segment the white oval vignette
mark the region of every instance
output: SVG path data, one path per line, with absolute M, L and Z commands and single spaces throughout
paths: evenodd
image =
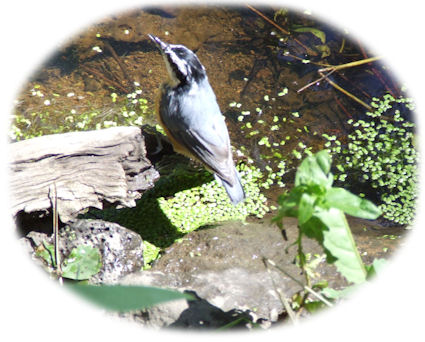
M 192 331 L 166 331 L 156 332 L 140 328 L 132 324 L 121 322 L 104 314 L 96 308 L 65 291 L 47 278 L 24 254 L 11 228 L 13 224 L 8 211 L 8 195 L 3 197 L 2 221 L 4 225 L 0 248 L 2 268 L 2 302 L 1 319 L 3 336 L 13 336 L 13 340 L 29 339 L 33 341 L 71 341 L 79 340 L 120 341 L 131 338 L 138 339 L 154 338 L 194 340 L 201 338 L 236 338 L 235 333 L 214 334 L 205 332 L 200 335 Z M 424 239 L 423 216 L 423 194 L 419 194 L 416 225 L 404 245 L 390 262 L 388 268 L 372 283 L 363 287 L 350 301 L 300 323 L 298 327 L 246 333 L 239 337 L 247 340 L 263 338 L 283 339 L 339 341 L 343 339 L 354 340 L 366 339 L 393 340 L 412 336 L 422 328 L 423 320 L 416 310 L 424 304 L 424 296 L 420 293 L 423 277 L 420 253 Z M 147 5 L 159 5 L 159 3 L 129 0 L 113 1 L 102 1 L 98 0 L 65 2 L 48 0 L 40 2 L 26 1 L 9 2 L 2 10 L 3 16 L 1 23 L 3 36 L 2 61 L 2 111 L 1 127 L 3 131 L 2 151 L 8 151 L 6 142 L 9 114 L 12 109 L 14 99 L 29 76 L 64 42 L 85 28 L 108 15 Z M 261 4 L 273 4 L 276 8 L 285 5 L 298 10 L 310 9 L 313 15 L 338 29 L 345 28 L 392 67 L 398 80 L 407 86 L 417 105 L 416 116 L 421 130 L 424 121 L 421 117 L 421 109 L 425 108 L 423 93 L 425 77 L 421 63 L 424 48 L 422 43 L 423 21 L 420 1 L 401 3 L 393 0 L 382 2 L 361 0 L 354 2 L 323 0 L 319 2 L 312 0 L 299 1 L 289 0 L 285 2 L 268 1 Z M 3 157 L 1 180 L 1 189 L 8 189 L 7 158 Z M 243 6 L 242 2 L 230 1 L 222 3 L 213 1 L 208 4 L 236 4 Z M 419 134 L 420 147 L 424 146 L 423 135 Z

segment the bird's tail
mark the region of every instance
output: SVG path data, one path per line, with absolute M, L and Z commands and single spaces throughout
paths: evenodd
M 225 180 L 221 178 L 216 174 L 214 174 L 215 177 L 218 182 L 222 184 L 226 191 L 233 205 L 236 205 L 245 199 L 245 193 L 243 188 L 241 182 L 239 174 L 235 168 L 234 171 L 234 178 L 235 180 L 233 185 L 229 183 Z

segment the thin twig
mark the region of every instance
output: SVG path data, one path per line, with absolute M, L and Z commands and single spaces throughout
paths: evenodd
M 276 268 L 287 276 L 301 286 L 307 291 L 323 302 L 327 306 L 331 307 L 334 305 L 321 295 L 315 291 L 310 287 L 305 285 L 300 281 L 291 275 L 282 268 L 278 266 L 271 260 L 267 258 L 263 257 L 263 262 L 267 262 L 271 265 Z
M 366 108 L 370 111 L 372 111 L 372 107 L 361 100 L 354 95 L 349 92 L 341 87 L 337 84 L 328 78 L 327 75 L 325 75 L 321 72 L 319 70 L 319 74 L 325 78 L 327 82 L 333 86 L 333 87 L 346 95 Z
M 271 280 L 274 287 L 279 296 L 279 298 L 289 316 L 291 320 L 294 324 L 297 324 L 297 318 L 295 313 L 291 307 L 285 295 L 282 290 L 278 287 L 273 278 L 271 274 L 271 271 L 269 267 L 267 261 L 270 260 L 266 258 L 262 258 L 264 263 Z
M 62 273 L 61 266 L 61 262 L 59 248 L 59 219 L 58 215 L 57 194 L 57 189 L 56 184 L 54 181 L 53 184 L 50 188 L 50 198 L 52 203 L 53 219 L 53 224 L 54 246 L 54 255 L 56 267 L 56 272 L 59 276 L 59 280 L 61 283 L 62 279 L 61 275 Z
M 345 113 L 349 118 L 352 118 L 352 116 L 343 105 L 338 99 L 337 95 L 335 93 L 334 96 L 335 101 L 337 104 Z
M 345 45 L 345 43 L 346 41 L 344 37 L 342 40 L 341 46 L 338 52 L 341 53 L 343 52 Z
M 309 64 L 311 64 L 324 67 L 333 67 L 330 64 L 326 63 L 311 61 L 309 61 Z M 283 55 L 286 57 L 287 56 L 295 59 L 299 61 L 304 62 L 305 59 L 291 54 L 287 52 L 286 51 Z
M 104 80 L 105 82 L 114 87 L 121 90 L 124 93 L 128 93 L 128 90 L 124 87 L 118 83 L 109 79 L 103 75 L 103 74 L 96 70 L 91 68 L 84 65 L 81 65 L 81 68 L 90 73 Z
M 254 12 L 266 21 L 278 29 L 282 32 L 287 35 L 290 35 L 290 32 L 286 30 L 272 20 L 265 16 L 265 15 L 255 8 L 247 4 L 246 5 L 250 10 Z M 305 45 L 300 41 L 294 37 L 293 36 L 294 41 L 304 48 L 309 55 L 315 56 L 318 54 Z
M 322 69 L 319 69 L 319 72 L 326 72 L 332 70 L 339 70 L 347 68 L 349 68 L 365 64 L 373 62 L 382 58 L 383 57 L 377 56 L 375 57 L 367 58 L 362 60 L 351 62 L 339 65 L 334 66 L 330 66 Z
M 124 64 L 119 57 L 109 42 L 105 39 L 103 39 L 104 45 L 111 54 L 112 56 L 119 66 L 122 72 L 124 77 L 131 86 L 132 84 L 132 82 L 130 77 Z
M 336 70 L 331 70 L 329 73 L 324 76 L 323 76 L 316 80 L 311 82 L 308 84 L 304 86 L 297 91 L 297 93 L 299 93 L 313 85 L 321 81 L 333 73 Z
M 381 82 L 384 86 L 387 91 L 394 97 L 396 97 L 392 91 L 391 88 L 384 79 L 379 71 L 374 67 L 372 67 L 371 70 L 375 75 Z M 365 50 L 359 40 L 357 40 L 357 44 L 359 47 L 364 57 L 365 58 L 369 57 L 368 56 Z M 392 83 L 394 90 L 395 91 L 397 91 L 396 86 Z M 390 78 L 390 81 L 392 81 L 392 78 Z

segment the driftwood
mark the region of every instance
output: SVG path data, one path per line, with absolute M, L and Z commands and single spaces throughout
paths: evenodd
M 57 208 L 61 222 L 68 222 L 84 209 L 91 207 L 102 209 L 104 200 L 118 205 L 130 207 L 135 206 L 135 200 L 141 197 L 141 192 L 152 187 L 159 175 L 146 157 L 145 143 L 139 127 L 115 127 L 98 131 L 76 132 L 44 136 L 11 144 L 11 184 L 10 189 L 12 200 L 12 211 L 14 215 L 22 211 L 27 213 L 41 211 L 51 208 L 55 196 L 57 196 Z

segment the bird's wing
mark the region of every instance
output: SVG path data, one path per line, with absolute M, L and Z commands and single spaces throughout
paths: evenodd
M 234 184 L 234 169 L 227 129 L 223 138 L 223 131 L 218 132 L 214 132 L 214 128 L 203 129 L 192 128 L 180 131 L 171 132 L 175 138 L 189 150 L 191 154 L 203 163 L 210 169 L 230 184 Z
M 230 144 L 230 140 L 227 127 L 222 116 L 214 94 L 209 84 L 207 83 L 196 88 L 196 96 L 188 96 L 184 97 L 179 101 L 175 101 L 176 95 L 179 89 L 164 87 L 159 109 L 160 118 L 173 138 L 181 145 L 195 158 L 202 162 L 208 168 L 230 184 L 234 184 L 235 180 L 235 173 Z M 187 115 L 187 113 L 193 113 L 193 115 Z

